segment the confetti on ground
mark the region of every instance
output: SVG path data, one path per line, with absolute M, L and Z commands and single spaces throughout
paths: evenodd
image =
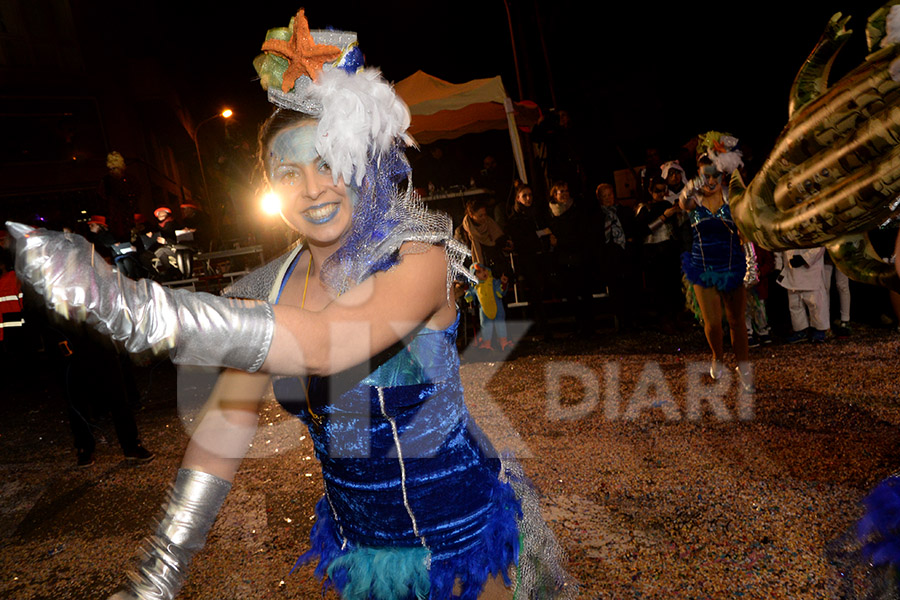
M 888 330 L 859 328 L 850 339 L 818 345 L 775 345 L 753 350 L 758 393 L 750 398 L 738 394 L 734 384 L 722 390 L 703 377 L 709 356 L 698 329 L 675 337 L 649 333 L 601 336 L 595 340 L 526 341 L 508 358 L 464 353 L 462 373 L 472 414 L 498 447 L 513 450 L 540 491 L 544 515 L 569 555 L 571 572 L 582 582 L 582 597 L 607 599 L 852 598 L 865 586 L 848 535 L 861 513 L 860 501 L 868 489 L 900 466 L 900 379 L 895 365 L 900 335 Z M 169 363 L 137 368 L 145 406 L 135 414 L 144 444 L 158 455 L 152 463 L 133 467 L 124 461 L 109 420 L 97 422 L 107 442 L 99 446 L 94 467 L 77 470 L 62 398 L 51 377 L 25 378 L 13 384 L 0 409 L 0 597 L 18 600 L 104 598 L 123 582 L 126 567 L 133 564 L 175 474 L 188 439 L 176 406 L 177 375 Z M 258 434 L 205 548 L 195 561 L 181 598 L 301 599 L 322 595 L 310 564 L 288 574 L 307 543 L 315 503 L 323 488 L 310 441 L 296 420 L 271 401 L 263 409 Z

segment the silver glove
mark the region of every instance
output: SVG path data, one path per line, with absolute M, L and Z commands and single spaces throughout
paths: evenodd
M 687 181 L 679 195 L 679 201 L 693 198 L 699 189 L 703 187 L 707 182 L 707 177 L 701 173 L 695 177 Z
M 757 256 L 755 251 L 755 247 L 752 242 L 745 242 L 743 245 L 746 261 L 746 270 L 744 280 L 744 287 L 751 287 L 759 284 L 759 270 Z
M 213 475 L 184 468 L 179 471 L 161 520 L 154 535 L 149 541 L 145 557 L 136 573 L 129 573 L 130 582 L 127 589 L 114 594 L 109 600 L 172 600 L 178 593 L 184 582 L 190 561 L 196 552 L 202 549 L 218 512 L 231 488 L 231 483 Z
M 93 246 L 80 235 L 31 228 L 17 223 L 7 223 L 7 228 L 16 240 L 16 275 L 43 297 L 49 306 L 66 318 L 83 321 L 103 334 L 123 342 L 126 350 L 133 353 L 170 350 L 172 362 L 183 364 L 231 367 L 247 371 L 256 371 L 262 366 L 270 347 L 274 330 L 274 315 L 271 305 L 262 302 L 219 297 L 211 294 L 169 289 L 149 280 L 134 281 L 114 271 L 94 250 Z

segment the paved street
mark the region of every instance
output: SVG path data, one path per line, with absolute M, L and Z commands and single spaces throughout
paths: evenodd
M 673 337 L 651 333 L 599 336 L 596 341 L 525 342 L 509 357 L 464 354 L 463 374 L 472 413 L 498 446 L 514 450 L 541 493 L 544 514 L 570 557 L 571 572 L 581 580 L 584 598 L 733 598 L 800 599 L 849 597 L 861 570 L 840 561 L 841 538 L 860 515 L 859 502 L 869 488 L 900 466 L 900 383 L 896 364 L 900 337 L 894 330 L 859 328 L 850 340 L 814 345 L 776 345 L 750 351 L 756 363 L 758 394 L 741 398 L 733 386 L 712 401 L 701 399 L 710 382 L 700 375 L 708 355 L 699 329 Z M 168 361 L 136 369 L 144 406 L 135 414 L 144 443 L 158 458 L 142 466 L 126 465 L 109 421 L 97 422 L 103 438 L 93 467 L 78 470 L 59 384 L 47 364 L 26 380 L 20 376 L 0 406 L 0 597 L 11 600 L 105 598 L 122 580 L 163 501 L 188 439 L 175 399 L 178 377 Z M 313 505 L 321 493 L 321 477 L 302 426 L 270 400 L 249 458 L 245 460 L 204 552 L 195 561 L 182 598 L 314 598 L 320 593 L 309 566 L 288 574 L 297 556 L 306 549 Z

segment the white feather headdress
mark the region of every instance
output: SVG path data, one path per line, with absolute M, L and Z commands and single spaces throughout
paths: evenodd
M 697 151 L 699 157 L 703 155 L 708 156 L 719 172 L 730 174 L 743 165 L 742 152 L 736 148 L 739 139 L 729 134 L 715 131 L 711 131 L 701 136 Z
M 375 158 L 388 151 L 398 138 L 408 145 L 413 145 L 413 139 L 405 133 L 410 124 L 410 111 L 377 69 L 364 69 L 353 75 L 337 69 L 321 73 L 318 79 L 307 88 L 308 97 L 321 105 L 321 110 L 315 115 L 318 119 L 316 150 L 330 165 L 336 181 L 339 175 L 347 182 L 353 181 L 359 186 L 365 173 L 365 166 L 371 158 Z

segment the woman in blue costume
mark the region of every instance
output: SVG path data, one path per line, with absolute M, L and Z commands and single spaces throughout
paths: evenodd
M 193 434 L 161 520 L 147 547 L 146 558 L 118 599 L 173 599 L 179 592 L 192 556 L 201 549 L 256 429 L 259 403 L 271 381 L 279 401 L 308 425 L 323 472 L 325 493 L 317 506 L 311 549 L 297 561 L 319 560 L 316 573 L 348 600 L 391 600 L 421 598 L 566 598 L 576 594 L 562 567 L 562 552 L 540 516 L 537 498 L 514 459 L 499 456 L 471 419 L 464 404 L 455 340 L 458 318 L 450 283 L 467 273 L 462 264 L 466 250 L 453 241 L 450 217 L 426 211 L 413 193 L 405 151 L 410 112 L 377 70 L 364 68 L 354 33 L 309 30 L 302 9 L 286 28 L 271 29 L 254 65 L 276 109 L 260 131 L 261 157 L 270 186 L 280 197 L 282 219 L 302 235 L 301 246 L 237 283 L 226 298 L 167 289 L 150 282 L 118 278 L 102 261 L 91 261 L 91 247 L 80 237 L 9 224 L 18 242 L 19 274 L 61 314 L 86 321 L 135 352 L 167 349 L 176 364 L 229 366 L 220 378 Z
M 736 149 L 737 139 L 727 134 L 711 131 L 702 136 L 697 148 L 699 175 L 685 186 L 679 200 L 682 209 L 688 212 L 692 228 L 692 249 L 682 255 L 682 268 L 686 278 L 691 285 L 700 309 L 706 337 L 713 354 L 709 375 L 717 380 L 724 374 L 724 351 L 722 319 L 723 304 L 737 364 L 736 372 L 745 391 L 753 391 L 753 377 L 748 354 L 748 340 L 745 324 L 745 304 L 744 279 L 747 266 L 740 233 L 733 220 L 728 202 L 728 193 L 724 178 L 742 165 L 741 152 Z

